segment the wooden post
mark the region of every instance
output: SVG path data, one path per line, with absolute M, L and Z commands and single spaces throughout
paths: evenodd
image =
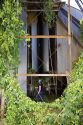
M 56 75 L 56 80 L 55 87 L 56 99 L 57 97 L 58 92 L 57 81 L 57 77 Z
M 68 41 L 69 51 L 69 71 L 71 71 L 72 67 L 72 63 L 71 50 L 71 37 L 68 37 Z M 70 20 L 71 22 L 70 11 L 70 0 L 68 0 L 68 36 L 71 36 L 71 27 Z
M 5 118 L 4 117 L 4 89 L 2 89 L 1 92 L 1 97 L 2 95 L 1 100 L 1 119 Z

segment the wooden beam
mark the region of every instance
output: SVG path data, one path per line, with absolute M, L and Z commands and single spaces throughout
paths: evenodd
M 4 90 L 5 89 L 1 90 L 1 97 L 2 95 L 1 100 L 1 119 L 5 118 L 4 117 L 4 106 L 5 102 L 4 97 Z
M 24 39 L 29 38 L 64 38 L 62 39 L 67 38 L 72 36 L 70 35 L 28 35 L 26 36 L 17 36 L 17 38 L 26 38 Z
M 30 76 L 35 77 L 39 77 L 39 76 L 43 77 L 44 75 L 44 77 L 49 76 L 47 77 L 59 76 L 69 76 L 69 73 L 64 73 L 66 74 L 16 74 L 16 76 L 25 76 L 32 77 Z
M 46 10 L 40 9 L 28 9 L 27 12 L 41 12 L 39 11 L 43 12 Z M 53 10 L 49 10 L 55 12 L 59 11 L 59 9 L 55 9 Z
M 23 1 L 23 3 L 27 3 L 32 4 L 37 3 L 35 4 L 45 3 L 49 3 L 48 1 L 44 2 L 46 1 Z M 57 4 L 60 3 L 58 4 L 63 3 L 65 2 L 56 1 L 52 2 L 51 2 L 50 0 L 50 3 L 55 3 Z

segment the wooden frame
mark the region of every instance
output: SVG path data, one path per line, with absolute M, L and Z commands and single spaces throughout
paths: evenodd
M 26 38 L 24 39 L 29 38 L 62 38 L 60 39 L 68 38 L 69 49 L 69 53 L 70 67 L 70 72 L 71 70 L 72 65 L 71 60 L 71 33 L 70 20 L 70 0 L 68 0 L 68 35 L 37 35 L 35 36 L 31 35 L 25 36 L 17 36 L 17 38 Z M 24 76 L 31 77 L 35 77 L 42 76 L 40 77 L 45 76 L 53 77 L 56 76 L 69 76 L 69 75 L 68 71 L 67 73 L 61 74 L 16 74 L 16 76 Z M 30 11 L 34 11 L 32 10 L 27 10 Z M 38 9 L 38 11 L 39 11 L 39 10 Z

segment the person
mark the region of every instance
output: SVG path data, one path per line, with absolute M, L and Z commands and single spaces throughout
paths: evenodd
M 42 101 L 43 103 L 43 97 L 42 93 L 43 87 L 42 80 L 39 79 L 38 82 L 38 92 L 36 96 L 37 101 Z

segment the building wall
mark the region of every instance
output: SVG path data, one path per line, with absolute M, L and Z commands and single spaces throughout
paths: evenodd
M 80 36 L 80 22 L 78 20 L 76 23 L 75 19 L 73 20 L 72 16 L 71 19 L 71 23 L 70 21 L 71 25 L 71 32 L 78 37 Z M 64 10 L 61 11 L 59 11 L 58 16 L 67 28 L 68 21 L 67 12 L 65 10 L 66 14 L 62 12 L 64 12 Z M 74 21 L 74 22 L 73 23 L 73 21 Z
M 25 40 L 23 40 L 19 45 L 19 49 L 20 59 L 20 63 L 18 69 L 18 74 L 27 74 L 27 46 Z M 22 90 L 26 93 L 24 94 L 27 94 L 27 76 L 18 76 L 18 81 Z M 25 10 L 23 8 L 22 13 L 22 14 L 20 18 L 23 20 L 24 24 L 24 29 L 26 32 L 27 34 L 27 14 Z
M 70 62 L 69 57 L 69 53 L 68 42 L 67 38 L 65 39 L 57 39 L 57 67 L 58 73 L 66 73 L 64 72 L 69 71 L 69 60 Z M 78 44 L 78 43 L 74 37 L 73 37 L 71 41 L 72 44 L 71 45 L 72 61 L 73 62 L 76 60 L 80 53 L 81 49 L 79 45 Z M 67 30 L 64 26 L 64 24 L 63 26 L 61 22 L 58 18 L 57 21 L 57 35 L 67 35 Z

